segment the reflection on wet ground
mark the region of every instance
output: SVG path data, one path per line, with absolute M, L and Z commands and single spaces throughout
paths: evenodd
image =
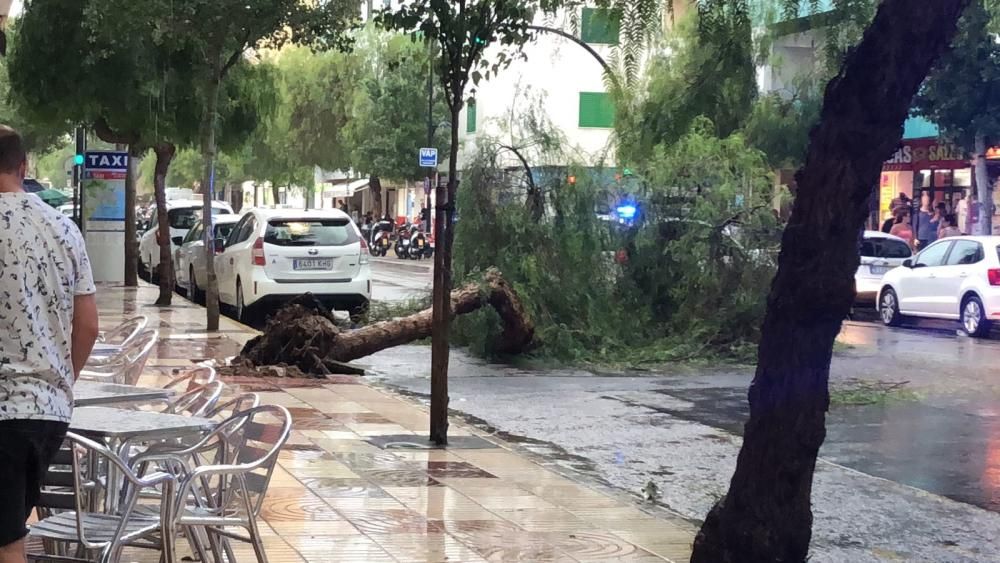
M 884 404 L 833 406 L 827 417 L 827 436 L 820 454 L 825 459 L 868 474 L 897 482 L 1000 513 L 1000 419 L 997 415 L 985 416 L 930 406 L 914 401 L 890 402 Z M 724 387 L 692 389 L 663 389 L 656 391 L 688 403 L 689 408 L 667 408 L 644 405 L 655 410 L 742 435 L 743 425 L 749 415 L 745 389 Z

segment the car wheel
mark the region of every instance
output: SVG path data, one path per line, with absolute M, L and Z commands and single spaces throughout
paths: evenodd
M 986 336 L 989 332 L 991 327 L 990 322 L 986 317 L 985 309 L 980 299 L 976 296 L 970 295 L 963 300 L 960 315 L 962 327 L 965 333 L 973 337 L 981 337 Z
M 198 285 L 193 266 L 189 270 L 189 294 L 195 303 L 204 305 L 205 301 L 205 293 Z
M 899 311 L 899 307 L 897 294 L 891 289 L 885 289 L 880 298 L 879 307 L 879 311 L 882 322 L 887 326 L 899 326 L 902 321 L 902 316 Z

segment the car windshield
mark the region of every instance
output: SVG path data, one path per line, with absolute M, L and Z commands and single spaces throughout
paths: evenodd
M 202 217 L 202 208 L 190 207 L 192 208 L 179 208 L 169 210 L 168 215 L 169 224 L 172 229 L 190 230 Z M 229 210 L 217 208 L 213 208 L 213 216 L 230 214 Z
M 860 253 L 862 257 L 879 258 L 909 258 L 912 254 L 910 248 L 905 242 L 886 238 L 865 238 L 861 245 Z
M 266 243 L 279 246 L 345 246 L 358 242 L 359 237 L 348 219 L 288 219 L 286 220 L 273 220 L 269 222 L 264 239 Z

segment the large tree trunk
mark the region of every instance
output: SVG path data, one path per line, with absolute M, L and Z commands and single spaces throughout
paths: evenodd
M 142 153 L 133 145 L 129 145 L 129 152 L 128 169 L 125 188 L 125 212 L 124 281 L 126 287 L 138 287 L 138 249 L 136 203 L 137 196 L 136 173 L 138 166 L 136 162 Z
M 203 217 L 206 222 L 211 222 L 214 197 L 214 174 L 216 151 L 216 129 L 218 102 L 222 72 L 215 72 L 215 77 L 210 85 L 202 125 L 202 154 L 204 158 L 203 204 Z M 214 228 L 205 228 L 203 237 L 206 269 L 205 302 L 207 318 L 207 331 L 215 331 L 219 330 L 220 315 L 219 292 L 214 260 L 215 256 Z
M 352 331 L 340 331 L 335 324 L 335 319 L 310 296 L 304 296 L 278 311 L 269 321 L 263 335 L 248 342 L 235 364 L 258 366 L 282 364 L 294 365 L 306 373 L 324 375 L 328 372 L 337 373 L 333 362 L 347 362 L 370 355 L 381 350 L 429 337 L 432 333 L 434 309 L 430 309 L 402 318 L 378 323 Z M 470 313 L 488 305 L 493 307 L 500 317 L 504 329 L 498 347 L 500 353 L 519 353 L 528 349 L 534 341 L 534 326 L 518 296 L 497 270 L 491 269 L 485 275 L 482 282 L 469 284 L 452 292 L 449 300 L 453 316 Z
M 988 176 L 985 155 L 987 149 L 985 135 L 981 133 L 976 133 L 974 141 L 975 158 L 974 156 L 975 177 L 978 199 L 980 203 L 974 235 L 988 236 L 992 234 L 993 196 Z
M 448 297 L 452 287 L 452 248 L 454 237 L 454 212 L 458 181 L 457 170 L 459 119 L 462 106 L 462 92 L 452 92 L 451 143 L 449 154 L 449 173 L 447 187 L 436 186 L 435 249 L 434 258 L 432 351 L 430 425 L 430 440 L 437 445 L 447 445 L 449 396 L 448 389 L 448 378 L 450 346 L 449 339 L 451 312 L 451 303 Z
M 834 341 L 854 299 L 854 275 L 859 263 L 857 240 L 867 214 L 871 186 L 878 180 L 881 164 L 897 147 L 912 99 L 935 59 L 946 49 L 967 0 L 936 0 L 932 2 L 884 0 L 859 46 L 850 53 L 841 72 L 827 87 L 820 121 L 812 133 L 806 163 L 797 176 L 798 196 L 783 238 L 778 270 L 772 286 L 762 331 L 757 370 L 749 391 L 750 416 L 728 494 L 713 507 L 695 541 L 692 562 L 708 563 L 802 562 L 806 559 L 811 537 L 810 489 L 818 451 L 825 437 L 825 414 L 829 404 L 828 377 Z
M 171 163 L 176 153 L 176 147 L 171 143 L 159 143 L 154 146 L 154 151 L 156 158 L 154 173 L 154 195 L 157 207 L 157 238 L 159 249 L 159 263 L 158 267 L 159 287 L 159 296 L 155 303 L 159 306 L 171 306 L 173 292 L 174 276 L 171 252 L 172 248 L 170 239 L 169 220 L 165 191 L 166 187 L 166 177 Z

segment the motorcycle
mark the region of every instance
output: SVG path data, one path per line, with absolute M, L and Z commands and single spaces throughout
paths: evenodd
M 403 259 L 407 259 L 411 257 L 411 233 L 415 230 L 408 224 L 404 224 L 399 227 L 396 238 L 394 249 L 397 258 Z
M 385 257 L 392 245 L 391 238 L 393 230 L 393 225 L 391 221 L 383 220 L 376 223 L 371 232 L 370 248 L 373 255 L 380 257 Z
M 425 256 L 430 257 L 431 250 L 426 237 L 420 229 L 416 228 L 412 228 L 410 232 L 409 243 L 409 258 L 417 260 L 422 260 Z

